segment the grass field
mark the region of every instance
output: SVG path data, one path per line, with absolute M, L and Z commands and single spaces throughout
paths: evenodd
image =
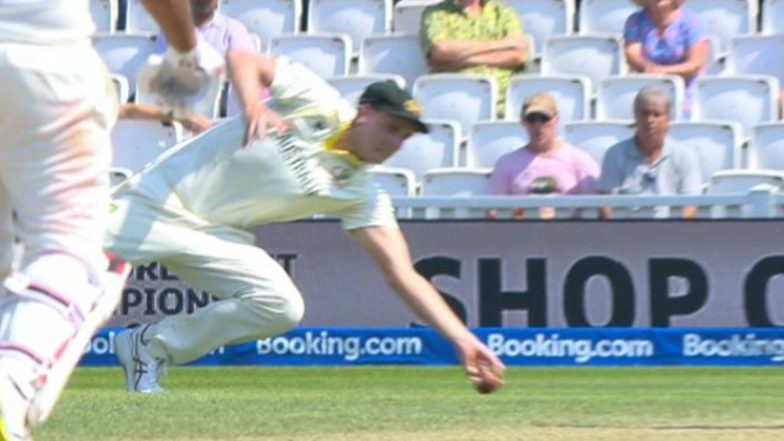
M 784 369 L 778 368 L 539 368 L 509 369 L 506 388 L 497 394 L 485 396 L 474 393 L 458 368 L 379 367 L 343 368 L 189 368 L 173 368 L 162 384 L 170 390 L 160 396 L 132 396 L 126 393 L 120 369 L 79 368 L 49 423 L 33 432 L 36 440 L 201 440 L 328 441 L 347 440 L 370 441 L 409 440 L 499 441 L 646 440 L 784 440 Z

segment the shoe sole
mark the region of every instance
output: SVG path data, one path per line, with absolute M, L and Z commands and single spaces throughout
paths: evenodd
M 28 421 L 31 426 L 38 426 L 47 419 L 64 389 L 67 382 L 76 365 L 82 356 L 95 331 L 109 319 L 120 299 L 125 282 L 132 266 L 124 262 L 118 262 L 116 267 L 108 271 L 103 294 L 97 299 L 94 307 L 74 337 L 66 345 L 58 360 L 47 374 L 47 379 L 41 388 L 34 396 L 28 411 Z

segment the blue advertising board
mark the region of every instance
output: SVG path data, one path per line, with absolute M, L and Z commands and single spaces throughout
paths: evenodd
M 474 332 L 509 366 L 634 366 L 695 365 L 710 366 L 733 365 L 784 365 L 784 329 L 780 328 L 508 328 L 475 328 Z M 260 340 L 223 347 L 195 361 L 195 365 L 447 365 L 458 363 L 458 359 L 451 345 L 431 328 L 392 328 L 302 327 L 280 335 Z M 118 364 L 114 353 L 113 336 L 124 328 L 105 328 L 94 337 L 81 362 L 85 366 L 110 366 Z

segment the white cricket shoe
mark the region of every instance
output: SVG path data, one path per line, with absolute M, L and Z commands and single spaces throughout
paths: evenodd
M 25 398 L 18 386 L 6 374 L 2 373 L 0 377 L 0 440 L 5 441 L 32 441 L 27 420 L 27 414 L 30 403 L 29 399 Z
M 122 332 L 114 337 L 116 354 L 124 370 L 128 391 L 137 393 L 154 394 L 165 392 L 159 384 L 159 378 L 165 374 L 165 361 L 152 355 L 147 347 L 148 342 L 143 339 L 149 325 Z

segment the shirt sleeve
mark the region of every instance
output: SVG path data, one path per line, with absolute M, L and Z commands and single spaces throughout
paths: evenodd
M 616 144 L 607 151 L 603 159 L 601 170 L 597 185 L 597 192 L 603 194 L 616 194 L 623 182 L 622 170 L 619 163 L 617 156 L 622 153 L 620 149 L 622 144 Z
M 515 10 L 509 6 L 498 4 L 498 26 L 504 30 L 505 37 L 509 37 L 520 36 L 524 34 L 524 29 L 520 19 Z
M 682 149 L 680 157 L 679 171 L 681 178 L 681 183 L 680 194 L 689 195 L 697 195 L 702 193 L 702 175 L 701 170 L 697 156 L 694 152 L 689 149 Z
M 238 49 L 250 52 L 256 52 L 256 45 L 250 33 L 244 25 L 238 21 L 232 20 L 229 25 L 227 47 L 231 49 Z
M 325 80 L 304 66 L 285 57 L 277 57 L 275 77 L 269 89 L 276 103 L 291 112 L 293 116 L 301 116 L 317 114 L 327 117 L 337 117 L 335 123 L 339 124 L 353 119 L 356 111 L 353 105 L 346 100 Z
M 591 156 L 584 152 L 580 152 L 580 156 L 576 158 L 577 164 L 579 182 L 578 183 L 576 194 L 595 194 L 597 191 L 598 180 L 600 175 L 600 169 L 598 164 Z
M 397 223 L 393 205 L 388 194 L 369 180 L 368 185 L 369 190 L 361 201 L 357 204 L 338 213 L 342 221 L 343 230 L 350 230 L 359 228 L 380 226 L 397 227 Z
M 453 38 L 449 25 L 449 14 L 437 5 L 433 5 L 426 8 L 423 12 L 420 27 L 420 43 L 424 54 L 427 54 L 436 43 Z
M 642 10 L 634 13 L 629 16 L 625 23 L 624 29 L 624 33 L 623 37 L 627 43 L 632 42 L 638 42 L 642 41 L 642 33 L 641 24 Z
M 687 44 L 690 48 L 691 47 L 703 40 L 707 38 L 705 29 L 701 22 L 696 14 L 691 14 L 686 18 L 685 28 Z
M 511 194 L 507 169 L 506 170 L 504 155 L 498 159 L 492 171 L 489 183 L 491 195 L 509 195 Z

